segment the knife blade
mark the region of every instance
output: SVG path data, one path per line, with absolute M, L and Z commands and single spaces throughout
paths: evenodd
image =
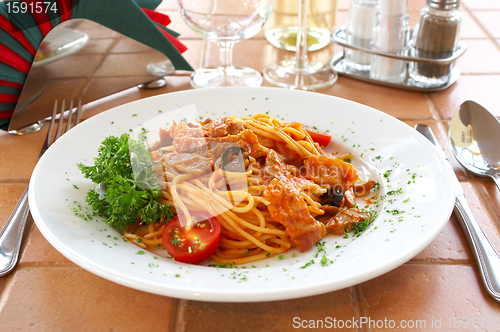
M 456 176 L 454 177 L 455 195 L 455 204 L 454 213 L 458 219 L 471 248 L 477 263 L 483 284 L 490 295 L 498 302 L 500 302 L 500 257 L 488 240 L 474 216 L 465 198 L 464 192 Z M 417 124 L 414 128 L 430 141 L 437 148 L 438 152 L 445 160 L 449 161 L 443 151 L 437 143 L 436 139 L 430 127 L 422 124 Z

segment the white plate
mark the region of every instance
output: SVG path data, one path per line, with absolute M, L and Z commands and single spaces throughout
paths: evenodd
M 43 41 L 51 48 L 51 52 L 47 56 L 40 60 L 35 60 L 32 66 L 35 68 L 40 67 L 70 55 L 80 50 L 88 44 L 89 40 L 89 36 L 83 32 L 65 27 L 57 27 L 49 32 Z
M 220 89 L 192 90 L 161 95 L 123 105 L 95 116 L 77 126 L 53 144 L 36 166 L 29 187 L 29 197 L 31 212 L 38 227 L 47 240 L 66 257 L 86 270 L 117 283 L 148 292 L 180 298 L 205 301 L 245 302 L 278 300 L 308 296 L 340 289 L 372 279 L 401 265 L 423 250 L 436 237 L 450 217 L 454 200 L 453 173 L 448 163 L 439 156 L 436 149 L 422 136 L 404 123 L 379 111 L 350 101 L 316 93 L 272 88 L 224 88 Z M 76 163 L 91 164 L 101 142 L 107 136 L 125 133 L 159 114 L 193 103 L 204 118 L 233 114 L 240 116 L 269 111 L 271 115 L 328 130 L 333 134 L 333 143 L 327 148 L 331 151 L 350 152 L 362 157 L 354 160 L 357 167 L 381 183 L 381 194 L 401 189 L 403 193 L 387 197 L 395 200 L 391 203 L 387 200 L 379 207 L 382 211 L 362 237 L 345 239 L 341 236 L 326 236 L 328 258 L 335 262 L 325 267 L 320 265 L 321 254 L 316 258 L 316 247 L 305 253 L 292 250 L 284 254 L 283 260 L 276 257 L 237 269 L 228 269 L 186 265 L 150 253 L 138 254 L 140 248 L 123 240 L 118 231 L 100 221 L 95 220 L 85 221 L 71 211 L 75 201 L 85 206 L 84 199 L 86 192 L 95 186 L 81 175 Z M 316 262 L 311 266 L 301 268 L 312 259 Z M 383 175 L 389 171 L 389 183 Z M 405 211 L 394 215 L 393 211 Z

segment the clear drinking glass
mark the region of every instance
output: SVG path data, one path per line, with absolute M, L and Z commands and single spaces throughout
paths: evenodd
M 331 85 L 336 81 L 338 76 L 336 72 L 331 69 L 330 66 L 326 66 L 321 63 L 309 61 L 307 57 L 307 29 L 307 14 L 308 0 L 298 0 L 299 4 L 298 17 L 298 31 L 296 51 L 294 59 L 290 61 L 282 61 L 268 66 L 264 71 L 264 76 L 266 80 L 275 85 L 287 88 L 307 90 L 312 90 Z
M 296 51 L 296 42 L 298 27 L 298 4 L 297 0 L 275 0 L 273 10 L 268 21 L 264 26 L 266 39 L 274 46 L 278 48 L 294 52 Z M 321 49 L 329 45 L 332 41 L 331 35 L 335 28 L 337 12 L 337 0 L 309 0 L 307 12 L 307 41 L 308 51 L 313 51 Z
M 216 67 L 208 67 L 195 70 L 191 77 L 191 84 L 196 88 L 231 86 L 260 86 L 262 82 L 262 77 L 259 72 L 251 68 L 240 66 L 234 66 L 232 62 L 232 53 L 235 42 L 252 37 L 259 32 L 271 13 L 274 0 L 176 0 L 182 17 L 188 26 L 204 38 L 218 43 L 220 52 L 220 65 Z

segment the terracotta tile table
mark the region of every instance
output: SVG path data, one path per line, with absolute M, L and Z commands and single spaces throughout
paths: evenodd
M 493 301 L 484 290 L 471 252 L 456 218 L 452 216 L 443 230 L 429 246 L 405 264 L 377 278 L 345 289 L 308 298 L 262 303 L 209 303 L 184 300 L 149 294 L 113 283 L 87 272 L 58 253 L 42 236 L 29 216 L 19 265 L 13 273 L 0 279 L 0 331 L 259 331 L 292 331 L 302 323 L 309 328 L 311 322 L 343 321 L 345 330 L 367 331 L 388 330 L 371 325 L 351 326 L 346 323 L 369 318 L 376 321 L 392 320 L 397 324 L 407 321 L 417 331 L 500 331 L 500 304 Z M 462 36 L 470 48 L 457 63 L 463 74 L 454 85 L 444 91 L 432 93 L 408 92 L 340 77 L 335 85 L 317 92 L 348 99 L 376 108 L 413 126 L 419 122 L 430 125 L 452 163 L 473 211 L 496 250 L 500 252 L 500 194 L 492 181 L 467 174 L 454 159 L 447 144 L 447 133 L 450 117 L 463 100 L 472 99 L 488 108 L 499 118 L 500 64 L 500 6 L 496 0 L 463 0 L 461 4 L 464 20 Z M 3 226 L 28 182 L 45 135 L 45 127 L 38 133 L 16 137 L 0 131 L 0 226 Z M 158 8 L 172 17 L 172 29 L 182 32 L 182 40 L 190 49 L 184 54 L 193 67 L 218 64 L 217 47 L 199 38 L 183 24 L 172 0 L 166 0 Z M 117 105 L 158 94 L 190 89 L 188 73 L 177 73 L 167 77 L 168 85 L 156 90 L 129 89 L 89 104 L 85 119 Z M 236 44 L 233 63 L 248 65 L 262 71 L 268 64 L 293 55 L 288 52 L 277 50 L 267 43 L 262 32 L 252 39 Z M 123 80 L 123 72 L 113 72 L 112 65 L 100 70 L 102 84 L 113 84 Z M 310 54 L 311 58 L 325 62 L 342 48 L 333 44 L 324 49 Z M 92 38 L 90 53 L 109 48 L 111 35 Z M 473 318 L 486 320 L 496 318 L 496 326 L 473 329 L 470 324 Z M 347 16 L 348 0 L 339 1 L 338 25 L 343 24 Z M 413 23 L 419 9 L 424 6 L 424 0 L 408 0 Z M 124 55 L 120 53 L 121 44 L 116 44 L 116 53 L 133 58 L 134 54 Z M 464 326 L 462 319 L 469 319 L 469 327 Z

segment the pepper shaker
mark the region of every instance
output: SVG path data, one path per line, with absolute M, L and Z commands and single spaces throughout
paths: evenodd
M 459 40 L 461 15 L 458 9 L 459 5 L 459 0 L 426 0 L 426 6 L 420 12 L 419 19 L 414 31 L 414 36 L 411 43 L 412 47 L 411 51 L 413 56 L 424 58 L 438 59 L 451 57 L 457 48 Z M 410 75 L 414 80 L 422 85 L 438 85 L 445 84 L 449 79 L 454 63 L 446 64 L 437 64 L 421 63 L 415 62 L 410 65 Z

